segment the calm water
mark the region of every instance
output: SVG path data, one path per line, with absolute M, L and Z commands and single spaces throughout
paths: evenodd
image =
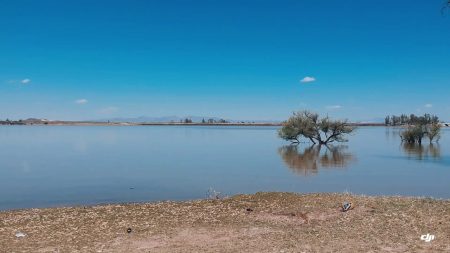
M 277 138 L 275 127 L 226 127 L 176 126 L 112 127 L 0 126 L 0 209 L 121 202 L 165 200 L 178 200 L 204 198 L 210 187 L 227 195 L 265 191 L 316 192 L 349 192 L 372 195 L 389 195 L 430 196 L 440 198 L 450 198 L 450 129 L 444 129 L 440 144 L 416 146 L 402 146 L 398 137 L 398 130 L 380 127 L 360 127 L 345 145 L 326 148 L 311 147 L 307 142 L 294 147 Z

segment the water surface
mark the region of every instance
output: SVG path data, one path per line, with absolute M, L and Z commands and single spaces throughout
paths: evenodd
M 98 127 L 72 126 L 0 126 L 0 209 L 96 204 L 101 203 L 191 199 L 204 198 L 210 187 L 226 195 L 264 191 L 315 192 L 349 192 L 371 195 L 429 196 L 439 198 L 450 198 L 450 129 L 444 129 L 439 144 L 402 145 L 398 137 L 399 129 L 379 127 L 361 127 L 350 137 L 348 143 L 327 147 L 312 146 L 308 143 L 292 146 L 276 137 L 277 127 L 159 126 Z

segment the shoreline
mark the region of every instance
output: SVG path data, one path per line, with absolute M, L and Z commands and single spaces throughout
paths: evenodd
M 171 122 L 167 123 L 163 122 L 159 123 L 155 122 L 107 122 L 95 122 L 73 121 L 50 121 L 46 122 L 20 123 L 14 123 L 8 124 L 4 123 L 0 123 L 0 126 L 64 126 L 257 126 L 271 126 L 278 127 L 282 126 L 282 123 L 173 123 Z M 354 126 L 374 126 L 391 127 L 384 124 L 378 123 L 350 123 L 347 125 Z
M 277 192 L 279 191 L 263 192 L 251 193 L 247 194 L 245 193 L 222 197 L 218 199 L 207 198 L 199 198 L 180 200 L 173 200 L 169 199 L 159 200 L 120 202 L 105 202 L 81 204 L 77 203 L 73 204 L 65 204 L 45 206 L 27 207 L 21 207 L 4 209 L 0 209 L 0 213 L 24 212 L 32 210 L 46 210 L 70 208 L 98 208 L 117 205 L 124 206 L 147 205 L 166 203 L 185 203 L 203 201 L 209 201 L 224 200 L 232 198 L 236 196 L 251 196 L 257 194 L 289 194 L 306 196 L 307 195 L 342 195 L 365 198 L 395 198 L 407 200 L 425 200 L 450 202 L 450 198 L 427 196 L 401 195 L 370 195 L 347 192 L 309 192 L 305 193 L 289 192 Z
M 450 200 L 413 197 L 362 196 L 349 194 L 321 193 L 302 194 L 273 192 L 248 195 L 238 195 L 218 200 L 170 201 L 147 203 L 111 204 L 105 205 L 24 209 L 0 211 L 0 247 L 7 252 L 73 252 L 224 252 L 331 252 L 421 252 L 438 251 L 445 252 L 450 250 Z M 354 203 L 354 209 L 342 213 L 340 206 L 345 200 Z M 435 235 L 436 239 L 431 242 L 420 241 L 420 235 L 428 233 Z M 25 233 L 25 237 L 15 238 L 17 232 Z

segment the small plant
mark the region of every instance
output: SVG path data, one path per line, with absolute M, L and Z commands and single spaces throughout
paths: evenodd
M 207 192 L 206 195 L 207 199 L 222 199 L 223 197 L 221 193 L 222 192 L 219 192 L 215 190 L 211 187 L 210 187 Z

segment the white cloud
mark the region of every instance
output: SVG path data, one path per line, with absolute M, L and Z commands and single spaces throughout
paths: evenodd
M 111 114 L 117 112 L 119 108 L 112 106 L 108 106 L 110 107 L 106 107 L 99 110 L 98 112 L 102 114 Z
M 432 104 L 428 103 L 429 104 L 425 104 L 424 107 L 428 108 L 432 108 L 434 106 Z
M 86 104 L 88 103 L 88 100 L 83 98 L 84 99 L 79 99 L 74 102 L 77 104 L 81 104 L 79 105 Z
M 337 110 L 342 108 L 342 106 L 340 105 L 329 105 L 331 106 L 326 106 L 326 109 L 331 110 Z
M 313 77 L 307 76 L 300 80 L 301 83 L 307 83 L 316 81 L 317 80 Z
M 21 80 L 22 85 L 23 84 L 27 84 L 31 82 L 31 79 L 26 78 L 26 79 Z

